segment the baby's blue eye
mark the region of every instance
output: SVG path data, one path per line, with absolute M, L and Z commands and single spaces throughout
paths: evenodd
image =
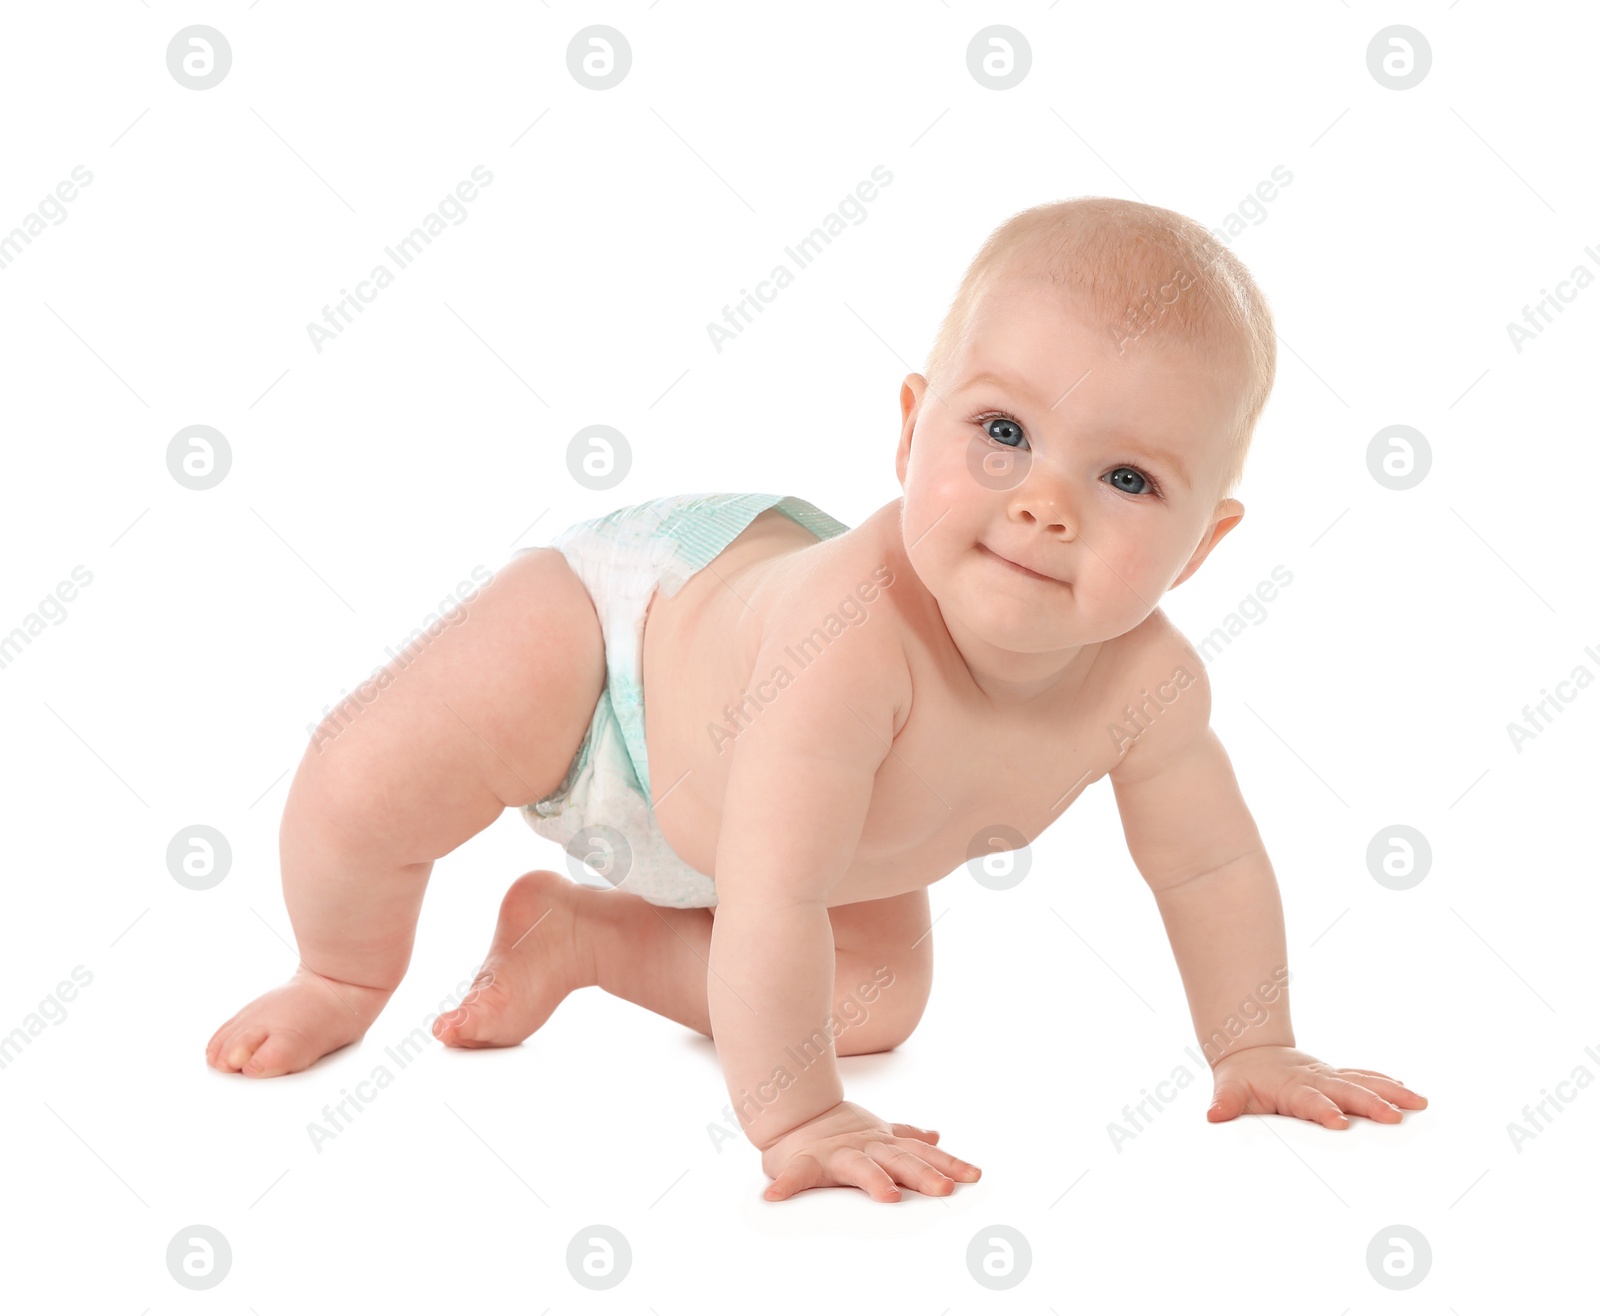
M 1141 493 L 1150 487 L 1148 481 L 1134 468 L 1123 466 L 1109 473 L 1114 486 L 1125 492 L 1136 495 Z M 1137 482 L 1137 487 L 1130 487 L 1117 478 L 1122 476 L 1126 476 Z
M 1005 417 L 995 417 L 985 422 L 985 432 L 992 438 L 1006 446 L 1017 447 L 1019 442 L 1024 442 L 1021 429 L 1016 423 Z

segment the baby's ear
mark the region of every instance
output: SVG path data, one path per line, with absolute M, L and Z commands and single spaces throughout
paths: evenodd
M 1245 509 L 1242 503 L 1233 498 L 1224 498 L 1219 503 L 1213 519 L 1221 526 L 1216 535 L 1217 540 L 1237 526 L 1242 521 Z
M 1222 538 L 1242 521 L 1245 509 L 1237 499 L 1226 498 L 1219 501 L 1210 531 L 1205 535 L 1189 561 L 1167 589 L 1172 589 L 1194 574 L 1212 550 Z
M 910 418 L 912 411 L 918 407 L 927 389 L 927 379 L 919 373 L 914 372 L 907 375 L 903 381 L 900 396 L 900 404 L 903 424 Z
M 905 484 L 911 441 L 916 422 L 920 414 L 920 405 L 926 391 L 927 381 L 920 373 L 910 373 L 903 382 L 900 397 L 902 425 L 896 456 L 896 470 L 902 489 Z

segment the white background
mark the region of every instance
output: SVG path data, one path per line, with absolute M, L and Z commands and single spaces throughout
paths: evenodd
M 333 1312 L 360 1310 L 656 1311 L 741 1310 L 1489 1312 L 1585 1304 L 1600 1093 L 1591 1086 L 1519 1151 L 1506 1126 L 1579 1066 L 1600 1076 L 1594 961 L 1593 685 L 1519 754 L 1505 727 L 1600 647 L 1593 579 L 1595 289 L 1517 353 L 1505 327 L 1600 245 L 1593 158 L 1595 18 L 1566 4 L 1509 16 L 1482 3 L 1148 6 L 1057 4 L 339 6 L 119 3 L 8 7 L 0 56 L 2 234 L 82 164 L 94 180 L 0 275 L 7 508 L 0 520 L 0 633 L 11 629 L 80 564 L 94 579 L 0 674 L 8 869 L 0 949 L 0 1033 L 14 1028 L 79 964 L 93 982 L 0 1072 L 6 1151 L 5 1305 L 19 1310 Z M 848 1095 L 885 1117 L 928 1125 L 986 1174 L 951 1197 L 883 1205 L 841 1188 L 769 1205 L 756 1152 L 708 1136 L 727 1099 L 711 1042 L 594 989 L 571 997 L 532 1040 L 511 1052 L 428 1052 L 320 1152 L 305 1127 L 477 967 L 508 881 L 563 857 L 512 813 L 437 864 L 410 975 L 364 1042 L 296 1076 L 257 1083 L 207 1070 L 201 1051 L 218 1022 L 294 968 L 276 863 L 277 819 L 309 726 L 468 576 L 580 518 L 673 492 L 756 489 L 802 495 L 852 526 L 895 497 L 899 382 L 921 363 L 964 267 L 993 227 L 1024 206 L 1085 193 L 1135 197 L 1219 226 L 1281 164 L 1294 179 L 1233 244 L 1270 298 L 1281 337 L 1278 385 L 1254 439 L 1241 525 L 1163 608 L 1197 641 L 1281 564 L 1294 580 L 1212 665 L 1215 717 L 1284 889 L 1298 1043 L 1330 1063 L 1386 1070 L 1432 1099 L 1400 1127 L 1254 1118 L 1208 1126 L 1202 1080 L 1117 1151 L 1106 1125 L 1181 1064 L 1194 1040 L 1176 967 L 1102 781 L 1033 847 L 1029 879 L 996 893 L 959 871 L 932 889 L 937 983 L 919 1031 L 897 1052 L 842 1061 Z M 720 354 L 705 328 L 880 164 L 894 175 L 869 210 Z M 480 164 L 494 182 L 320 354 L 305 328 Z M 567 473 L 568 439 L 596 422 L 624 431 L 635 463 L 620 487 L 593 493 Z M 566 1271 L 568 1240 L 597 1221 L 628 1236 L 633 1268 L 619 1288 L 591 1293 Z M 169 1239 L 198 1222 L 228 1237 L 233 1269 L 208 1293 L 179 1288 L 164 1265 Z M 226 834 L 234 866 L 214 890 L 186 891 L 166 871 L 168 841 L 194 822 Z M 1423 1231 L 1434 1260 L 1421 1286 L 1392 1293 L 1367 1272 L 1368 1240 L 1397 1222 Z M 1389 91 L 1367 71 L 1367 43 L 1391 22 L 1423 31 L 1434 65 L 1418 87 Z M 1385 890 L 1366 869 L 1368 841 L 1397 822 L 1430 839 L 1433 868 L 1411 891 Z M 567 72 L 568 41 L 592 22 L 622 31 L 634 64 L 614 90 L 587 90 Z M 1014 90 L 987 90 L 967 71 L 967 42 L 990 22 L 1024 33 L 1033 67 Z M 222 31 L 234 63 L 216 88 L 190 91 L 167 72 L 167 43 L 190 22 Z M 1427 435 L 1432 470 L 1408 492 L 1382 488 L 1365 463 L 1371 436 L 1397 422 Z M 196 493 L 168 475 L 167 443 L 192 423 L 222 430 L 233 454 L 226 480 Z M 995 1223 L 1022 1231 L 1034 1260 L 1018 1288 L 991 1293 L 968 1273 L 968 1242 Z

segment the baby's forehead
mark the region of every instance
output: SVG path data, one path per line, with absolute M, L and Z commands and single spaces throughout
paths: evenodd
M 957 354 L 963 366 L 998 353 L 1042 362 L 1065 351 L 1072 356 L 1107 353 L 1123 358 L 1134 351 L 1167 369 L 1188 370 L 1198 367 L 1231 375 L 1247 372 L 1248 354 L 1238 327 L 1192 303 L 1200 296 L 1198 290 L 1181 288 L 1179 279 L 1125 293 L 1068 285 L 1041 276 L 999 279 L 978 290 L 968 314 Z M 1191 304 L 1181 316 L 1175 308 L 1185 297 Z
M 1037 288 L 997 289 L 971 321 L 953 360 L 948 386 L 957 397 L 992 390 L 1027 406 L 1034 419 L 1049 415 L 1131 438 L 1165 439 L 1181 445 L 1192 472 L 1226 465 L 1226 452 L 1198 439 L 1203 431 L 1229 432 L 1246 398 L 1248 371 L 1244 357 L 1236 351 L 1218 351 L 1181 333 L 1153 334 L 1128 342 L 1121 327 L 1093 320 L 1095 311 Z
M 1121 322 L 1130 315 L 1156 316 L 1158 308 L 1175 308 L 1183 293 L 1177 281 L 1138 284 L 1127 288 L 1084 282 L 1067 282 L 1041 274 L 1029 275 L 1018 274 L 993 280 L 976 290 L 971 309 L 973 320 L 984 323 L 1025 316 L 1037 322 L 1100 326 Z M 1197 318 L 1197 308 L 1184 318 L 1189 323 Z

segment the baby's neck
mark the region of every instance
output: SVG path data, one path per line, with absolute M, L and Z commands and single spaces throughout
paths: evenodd
M 997 707 L 1015 708 L 1070 695 L 1081 689 L 1102 647 L 1100 643 L 1089 644 L 1066 650 L 1027 654 L 1001 650 L 962 630 L 959 623 L 952 629 L 946 617 L 946 629 L 976 688 Z

